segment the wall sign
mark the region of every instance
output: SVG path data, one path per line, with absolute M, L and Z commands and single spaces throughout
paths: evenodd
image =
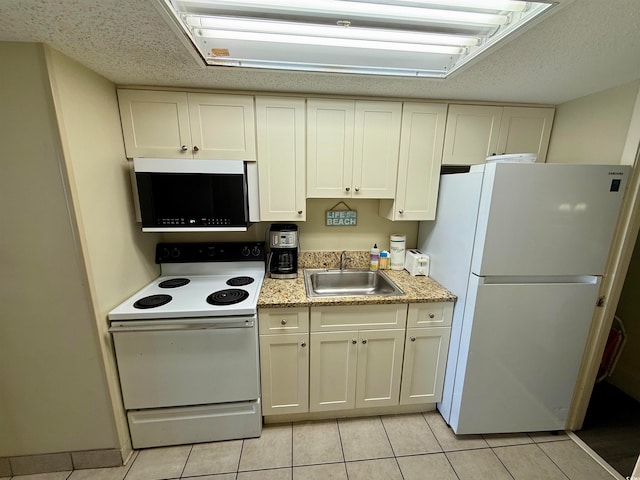
M 326 211 L 326 226 L 356 226 L 357 222 L 357 211 L 351 209 L 345 202 L 339 202 L 330 209 Z M 346 207 L 346 210 L 335 210 L 341 204 Z

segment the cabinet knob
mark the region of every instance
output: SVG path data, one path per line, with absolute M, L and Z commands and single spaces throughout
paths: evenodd
M 429 313 L 428 315 L 430 319 L 436 318 L 435 317 L 435 315 L 433 313 Z
M 185 152 L 186 150 L 187 152 L 188 148 L 186 145 L 182 145 L 181 147 L 181 151 Z
M 415 336 L 411 336 L 410 339 L 413 343 L 414 342 L 416 341 L 416 337 Z
M 299 210 L 297 211 L 298 215 L 300 215 L 304 212 L 301 210 Z
M 287 320 L 286 319 L 282 319 L 280 323 L 282 324 L 280 325 L 285 325 L 287 324 Z
M 350 191 L 350 187 L 346 187 L 345 190 L 345 191 L 349 192 Z
M 355 187 L 355 191 L 358 192 L 359 192 L 360 188 L 359 190 L 359 187 Z
M 302 347 L 306 347 L 306 341 L 302 340 L 304 341 L 301 341 L 300 346 Z
M 193 148 L 193 152 L 197 152 L 199 151 L 199 147 L 198 146 L 194 146 Z
M 367 339 L 362 339 L 362 344 L 366 344 L 367 343 Z
M 402 215 L 404 212 L 403 208 L 402 210 L 401 208 L 399 211 L 399 215 L 400 213 Z
M 352 344 L 357 344 L 357 339 L 353 339 L 351 340 Z

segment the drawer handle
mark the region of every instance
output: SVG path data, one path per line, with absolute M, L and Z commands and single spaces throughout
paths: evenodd
M 306 341 L 302 340 L 304 341 L 301 341 L 300 346 L 302 347 L 306 347 Z
M 181 147 L 181 151 L 183 151 L 183 152 L 188 150 L 188 147 L 186 145 L 182 145 Z
M 353 339 L 351 340 L 352 344 L 357 344 L 357 339 Z
M 367 343 L 367 339 L 362 339 L 362 344 L 366 344 Z
M 286 319 L 282 319 L 280 323 L 282 324 L 280 325 L 285 325 L 287 324 L 287 320 Z
M 297 211 L 298 215 L 300 215 L 304 212 L 301 210 L 299 210 Z
M 431 317 L 431 319 L 435 318 L 435 315 L 433 313 L 429 313 L 428 315 L 430 319 Z
M 414 342 L 416 341 L 416 337 L 415 336 L 411 336 L 410 339 L 413 343 Z

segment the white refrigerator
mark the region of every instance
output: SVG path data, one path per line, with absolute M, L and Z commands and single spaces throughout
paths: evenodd
M 549 431 L 564 429 L 596 302 L 630 169 L 624 166 L 517 163 L 496 163 L 473 166 L 468 173 L 441 176 L 436 221 L 419 223 L 418 248 L 430 256 L 430 276 L 456 295 L 443 397 L 437 408 L 456 434 Z

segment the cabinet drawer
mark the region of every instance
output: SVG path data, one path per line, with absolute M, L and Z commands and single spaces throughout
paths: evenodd
M 404 328 L 406 324 L 407 310 L 407 304 L 380 304 L 376 305 L 359 305 L 335 306 L 311 307 L 311 332 L 337 331 L 368 329 L 391 329 Z
M 309 331 L 309 309 L 306 307 L 288 308 L 261 309 L 258 311 L 259 327 L 259 334 L 263 335 L 289 333 L 304 333 Z
M 407 328 L 415 327 L 438 326 L 450 326 L 453 312 L 453 302 L 444 302 L 442 303 L 428 303 L 410 304 L 408 309 Z

